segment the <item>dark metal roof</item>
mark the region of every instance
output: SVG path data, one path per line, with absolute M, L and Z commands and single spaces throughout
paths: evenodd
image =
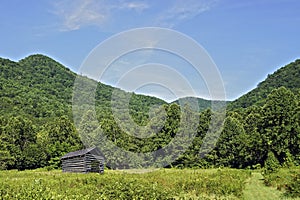
M 61 159 L 64 159 L 68 158 L 80 156 L 84 155 L 90 152 L 91 152 L 96 155 L 100 157 L 101 157 L 99 151 L 100 150 L 96 147 L 91 147 L 86 149 L 80 150 L 73 152 L 68 153 L 61 157 Z

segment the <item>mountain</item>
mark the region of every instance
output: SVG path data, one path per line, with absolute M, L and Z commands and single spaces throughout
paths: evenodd
M 246 108 L 250 106 L 255 104 L 262 105 L 264 102 L 267 96 L 269 95 L 272 90 L 279 88 L 283 86 L 289 89 L 293 92 L 299 91 L 300 87 L 300 58 L 289 64 L 279 69 L 272 74 L 268 76 L 265 80 L 258 84 L 256 88 L 247 93 L 239 98 L 235 100 L 228 105 L 228 109 L 242 108 Z
M 0 58 L 0 83 L 0 112 L 1 116 L 25 116 L 37 122 L 43 123 L 45 121 L 49 118 L 57 117 L 65 115 L 72 119 L 72 98 L 74 82 L 77 76 L 78 75 L 49 57 L 38 54 L 29 56 L 17 62 L 6 59 Z M 132 111 L 132 114 L 147 112 L 151 105 L 157 105 L 166 104 L 166 102 L 158 98 L 126 92 L 116 88 L 100 83 L 97 83 L 97 88 L 95 96 L 97 107 L 105 109 L 111 105 L 111 95 L 114 90 L 116 90 L 124 96 L 130 96 L 130 107 Z M 91 81 L 95 83 L 94 79 L 89 81 Z
M 39 54 L 31 55 L 17 62 L 6 59 L 0 58 L 0 65 L 1 69 L 0 74 L 1 89 L 0 94 L 0 114 L 3 116 L 26 116 L 41 124 L 49 118 L 67 115 L 71 120 L 72 116 L 72 99 L 74 83 L 77 74 L 51 58 Z M 126 92 L 116 88 L 101 83 L 97 83 L 93 80 L 88 80 L 97 85 L 96 96 L 96 107 L 101 111 L 98 118 L 104 118 L 112 112 L 108 110 L 111 105 L 112 92 L 117 91 L 121 97 L 126 97 L 130 98 L 130 104 L 131 114 L 136 116 L 136 121 L 140 121 L 148 118 L 148 114 L 149 108 L 153 105 L 158 105 L 167 104 L 166 102 L 158 98 Z M 198 101 L 199 112 L 211 107 L 211 101 L 199 98 L 189 97 L 177 100 L 173 103 Z
M 19 115 L 31 116 L 34 118 L 52 117 L 58 115 L 70 115 L 70 102 L 72 89 L 72 85 L 75 79 L 76 75 L 68 69 L 55 61 L 45 56 L 39 55 L 33 55 L 19 61 L 20 62 L 15 62 L 5 59 L 0 59 L 1 72 L 0 76 L 1 88 L 0 96 L 1 106 L 1 116 L 10 115 L 14 116 Z

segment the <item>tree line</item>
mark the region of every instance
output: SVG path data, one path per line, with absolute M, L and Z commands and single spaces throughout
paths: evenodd
M 97 145 L 99 139 L 98 132 L 99 127 L 113 144 L 128 151 L 145 153 L 158 150 L 169 144 L 181 130 L 177 129 L 183 129 L 183 134 L 188 133 L 188 128 L 182 128 L 180 122 L 182 117 L 181 110 L 188 109 L 188 117 L 193 117 L 199 120 L 195 135 L 190 146 L 186 147 L 186 151 L 175 160 L 164 158 L 168 163 L 167 167 L 190 167 L 203 168 L 214 167 L 253 168 L 262 167 L 272 160 L 282 166 L 300 165 L 300 114 L 299 93 L 295 94 L 285 87 L 281 87 L 271 92 L 262 106 L 254 105 L 245 109 L 239 109 L 228 111 L 215 148 L 202 158 L 200 154 L 200 149 L 209 127 L 212 113 L 210 109 L 197 113 L 187 107 L 182 109 L 178 104 L 163 105 L 166 115 L 165 122 L 158 132 L 138 133 L 153 135 L 148 138 L 138 138 L 128 133 L 132 130 L 123 131 L 112 116 L 103 118 L 103 113 L 98 114 L 102 119 L 92 118 L 93 113 L 89 110 L 84 116 L 88 119 L 83 119 L 77 131 L 71 119 L 67 116 L 58 117 L 46 123 L 40 127 L 35 126 L 30 119 L 21 116 L 6 118 L 0 117 L 0 145 L 0 169 L 30 169 L 49 166 L 53 168 L 60 168 L 60 157 L 68 152 L 84 148 L 82 141 L 91 140 L 89 144 Z M 134 166 L 137 161 L 133 156 L 131 161 L 119 154 L 106 157 L 107 163 L 114 163 L 119 160 L 119 167 L 127 168 Z M 157 160 L 148 160 L 154 165 Z M 126 119 L 124 118 L 122 123 L 126 123 Z M 159 113 L 155 117 L 160 118 Z M 86 136 L 91 138 L 82 138 Z M 162 159 L 158 157 L 154 159 Z

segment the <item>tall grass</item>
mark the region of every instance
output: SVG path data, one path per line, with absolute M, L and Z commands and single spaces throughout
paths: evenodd
M 239 199 L 242 195 L 246 179 L 250 176 L 249 172 L 241 170 L 226 169 L 196 170 L 186 169 L 182 170 L 168 169 L 161 169 L 153 172 L 139 174 L 135 174 L 119 171 L 106 171 L 103 175 L 95 174 L 85 174 L 63 173 L 59 171 L 43 171 L 39 170 L 31 171 L 0 171 L 0 199 L 93 199 L 188 199 Z

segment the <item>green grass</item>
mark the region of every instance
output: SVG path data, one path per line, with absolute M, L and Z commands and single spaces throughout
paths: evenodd
M 300 200 L 300 197 L 295 196 L 291 199 L 290 195 L 287 195 L 287 186 L 292 183 L 294 174 L 298 171 L 299 174 L 299 169 L 295 168 L 293 169 L 279 169 L 279 171 L 278 172 L 269 174 L 264 177 L 259 171 L 254 171 L 251 176 L 247 181 L 246 187 L 244 191 L 244 196 L 243 196 L 245 200 L 255 200 L 259 199 L 266 200 Z
M 257 199 L 266 200 L 275 200 L 280 199 L 281 193 L 280 191 L 276 190 L 276 188 L 268 187 L 264 185 L 263 181 L 263 177 L 260 172 L 257 172 L 253 173 L 251 178 L 249 179 L 245 189 L 244 192 L 244 199 L 247 200 L 259 200 Z
M 170 169 L 161 169 L 147 173 L 136 173 L 134 174 L 122 171 L 111 171 L 107 170 L 103 175 L 95 174 L 83 174 L 63 173 L 59 171 L 44 171 L 40 170 L 26 171 L 0 171 L 0 199 L 94 199 L 238 199 L 242 198 L 245 182 L 250 176 L 249 172 L 242 170 L 227 169 L 197 170 L 186 169 L 182 170 Z

